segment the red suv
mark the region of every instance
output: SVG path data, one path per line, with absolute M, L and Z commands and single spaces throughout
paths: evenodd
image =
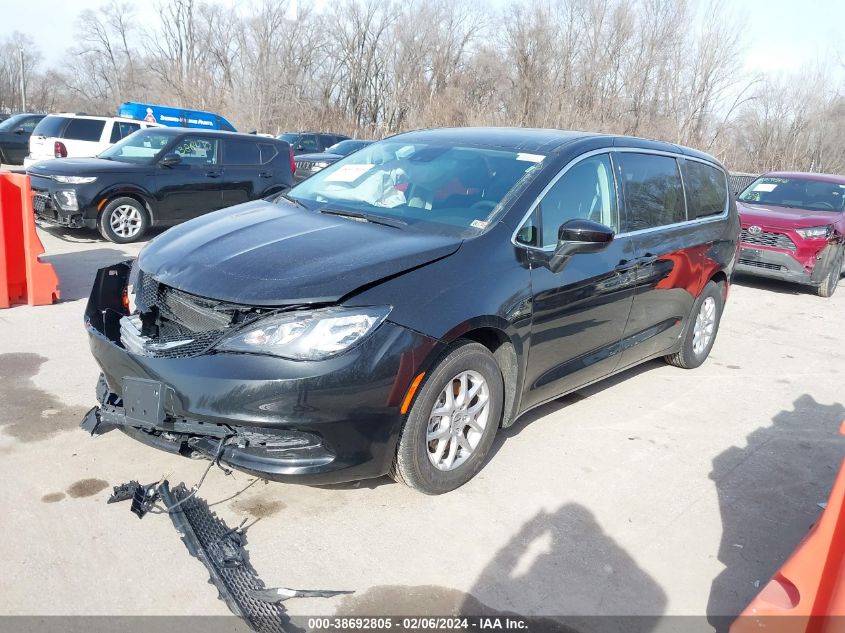
M 738 196 L 738 208 L 742 228 L 739 260 L 736 268 L 738 272 L 780 279 L 813 286 L 819 296 L 829 297 L 834 293 L 842 273 L 845 253 L 845 177 L 841 176 L 806 173 L 772 172 L 759 177 Z

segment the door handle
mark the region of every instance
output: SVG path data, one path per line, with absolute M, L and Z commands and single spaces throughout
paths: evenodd
M 222 175 L 220 172 L 210 171 L 207 172 L 206 173 L 206 177 L 213 178 L 218 178 Z
M 265 178 L 270 178 L 272 177 L 272 173 L 270 172 L 260 172 L 259 175 L 260 177 Z

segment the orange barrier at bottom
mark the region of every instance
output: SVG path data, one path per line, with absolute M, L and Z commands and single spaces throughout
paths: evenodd
M 786 562 L 731 626 L 730 633 L 761 633 L 822 633 L 845 632 L 845 461 L 843 463 L 822 516 Z M 845 436 L 845 422 L 839 431 Z
M 0 172 L 0 308 L 6 308 L 16 304 L 43 305 L 56 302 L 60 298 L 58 277 L 50 264 L 41 262 L 39 256 L 45 252 L 35 229 L 30 178 L 23 174 Z

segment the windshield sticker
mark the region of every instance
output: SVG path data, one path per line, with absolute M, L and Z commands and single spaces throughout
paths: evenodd
M 544 160 L 546 156 L 537 154 L 525 153 L 518 153 L 515 160 L 523 161 L 527 161 L 531 162 L 538 163 Z
M 480 220 L 476 219 L 471 222 L 471 226 L 475 228 L 481 229 L 485 229 L 488 225 L 489 223 L 488 221 Z
M 325 179 L 326 182 L 334 181 L 335 182 L 353 182 L 374 167 L 374 164 L 349 164 L 341 166 L 343 167 L 328 175 Z
M 766 192 L 772 192 L 777 186 L 777 184 L 767 183 L 760 183 L 754 187 L 753 191 Z

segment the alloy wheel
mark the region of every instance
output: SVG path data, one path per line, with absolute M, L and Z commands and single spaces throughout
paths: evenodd
M 713 297 L 707 297 L 702 304 L 695 321 L 693 333 L 693 352 L 697 355 L 702 354 L 707 348 L 713 336 L 716 322 L 716 303 Z
M 426 438 L 428 455 L 431 462 L 437 469 L 444 471 L 454 470 L 469 459 L 481 440 L 489 419 L 490 407 L 490 395 L 489 388 L 484 378 L 476 371 L 463 371 L 447 382 L 430 412 Z
M 140 211 L 136 207 L 129 205 L 120 205 L 111 212 L 109 220 L 109 224 L 112 231 L 120 238 L 132 238 L 138 234 L 142 225 L 142 219 Z

